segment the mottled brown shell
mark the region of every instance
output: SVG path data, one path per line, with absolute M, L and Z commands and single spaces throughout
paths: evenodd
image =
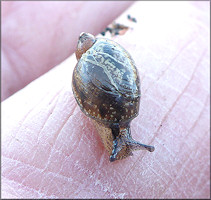
M 111 161 L 124 158 L 132 154 L 132 148 L 130 148 L 132 141 L 135 142 L 130 135 L 129 125 L 132 119 L 133 119 L 138 115 L 140 98 L 140 91 L 139 78 L 134 61 L 126 50 L 114 41 L 107 39 L 96 39 L 90 34 L 83 33 L 79 39 L 76 55 L 78 62 L 74 70 L 72 82 L 73 84 L 73 92 L 77 102 L 83 112 L 97 122 L 96 126 L 99 131 L 104 144 L 110 154 L 115 149 L 114 139 L 120 145 L 119 137 L 121 140 L 122 146 L 118 153 L 114 153 L 116 158 L 110 159 Z M 121 139 L 131 141 L 128 143 Z M 104 130 L 100 130 L 99 126 Z M 105 140 L 111 140 L 110 142 Z
M 77 92 L 76 98 L 79 105 L 83 112 L 90 117 L 104 124 L 109 125 L 113 123 L 129 122 L 138 115 L 140 97 L 139 80 L 134 62 L 133 61 L 126 50 L 116 43 L 107 39 L 96 39 L 96 41 L 91 48 L 86 51 L 82 56 L 74 70 L 73 81 L 74 88 Z

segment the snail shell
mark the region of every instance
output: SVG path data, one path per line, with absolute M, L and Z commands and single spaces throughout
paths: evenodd
M 130 122 L 138 115 L 140 99 L 140 81 L 134 61 L 126 50 L 114 41 L 108 39 L 96 38 L 92 35 L 88 33 L 82 33 L 79 38 L 76 53 L 76 57 L 78 61 L 73 73 L 72 83 L 74 96 L 83 113 L 85 113 L 88 117 L 92 118 L 104 145 L 110 155 L 110 161 L 113 161 L 122 159 L 132 155 L 132 151 L 141 149 L 150 151 L 150 152 L 154 151 L 154 147 L 142 144 L 134 140 L 133 139 L 130 132 Z

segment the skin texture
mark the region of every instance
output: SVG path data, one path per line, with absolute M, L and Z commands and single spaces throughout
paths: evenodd
M 78 37 L 81 32 L 88 32 L 95 35 L 101 31 L 119 15 L 134 2 L 87 2 L 83 1 L 67 2 L 58 2 L 54 1 L 48 2 L 13 2 L 3 2 L 2 5 L 2 52 L 2 95 L 1 99 L 3 100 L 11 95 L 61 62 L 68 57 L 74 52 Z
M 136 63 L 140 76 L 142 93 L 139 116 L 131 122 L 131 131 L 133 138 L 143 143 L 155 146 L 155 151 L 151 153 L 144 151 L 135 152 L 133 156 L 123 160 L 110 163 L 109 157 L 91 120 L 81 112 L 72 94 L 71 82 L 72 72 L 77 60 L 74 55 L 9 98 L 2 103 L 2 198 L 210 198 L 210 139 L 209 112 L 210 108 L 209 73 L 209 2 L 137 2 L 117 19 L 118 22 L 132 26 L 133 30 L 127 31 L 125 35 L 112 38 L 129 51 Z M 31 71 L 40 75 L 38 66 L 45 65 L 46 54 L 42 59 L 38 59 L 42 53 L 37 46 L 35 64 L 30 63 L 24 73 Z M 16 85 L 19 82 L 14 80 L 12 74 L 1 87 Z M 60 55 L 60 50 L 48 55 L 48 60 L 52 62 L 56 55 L 65 58 Z M 127 13 L 138 20 L 136 24 L 127 20 Z M 71 47 L 68 37 L 63 31 L 61 43 L 66 44 L 63 40 L 68 40 Z M 2 53 L 9 58 L 13 51 L 7 50 Z M 2 13 L 5 17 L 10 11 L 9 7 Z M 3 37 L 3 48 L 8 45 Z M 17 57 L 17 63 L 25 62 Z M 4 24 L 2 32 L 7 32 Z M 45 47 L 42 43 L 40 50 Z M 54 42 L 50 45 L 54 49 Z M 23 78 L 29 78 L 25 74 Z M 42 25 L 39 30 L 43 31 Z M 21 43 L 16 46 L 22 47 Z M 10 14 L 12 20 L 14 16 Z M 110 37 L 109 33 L 105 36 Z

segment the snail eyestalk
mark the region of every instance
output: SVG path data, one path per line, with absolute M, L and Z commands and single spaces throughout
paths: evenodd
M 120 131 L 118 136 L 115 136 L 116 135 L 118 134 L 116 132 L 113 136 L 117 139 L 114 139 L 113 142 L 113 149 L 110 158 L 110 162 L 112 162 L 119 159 L 119 157 L 133 156 L 132 151 L 141 150 L 146 150 L 150 152 L 152 152 L 156 149 L 152 146 L 146 145 L 136 141 L 131 137 L 130 131 L 130 127 L 126 127 L 128 128 L 125 128 Z M 115 131 L 112 130 L 112 133 L 114 134 Z

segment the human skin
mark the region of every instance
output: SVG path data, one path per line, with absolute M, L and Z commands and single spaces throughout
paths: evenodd
M 44 2 L 17 2 L 2 2 L 2 37 L 3 43 L 2 47 L 3 51 L 2 58 L 2 95 L 1 99 L 3 100 L 11 95 L 61 62 L 68 57 L 74 52 L 78 36 L 82 31 L 96 34 L 100 32 L 134 2 L 130 1 L 118 2 L 88 2 L 84 1 L 58 2 L 54 1 Z
M 131 130 L 133 138 L 142 143 L 155 146 L 155 152 L 138 151 L 131 157 L 110 163 L 109 157 L 91 120 L 82 113 L 74 98 L 71 86 L 72 72 L 76 62 L 75 54 L 13 95 L 2 102 L 2 198 L 210 198 L 210 136 L 209 115 L 210 103 L 209 80 L 209 58 L 210 54 L 209 43 L 209 2 L 137 2 L 123 13 L 116 21 L 134 27 L 122 35 L 111 38 L 127 49 L 133 58 L 138 68 L 141 82 L 141 99 L 139 116 L 132 121 Z M 54 55 L 64 59 L 69 54 L 55 50 L 48 57 L 57 60 Z M 12 86 L 19 83 L 18 79 L 14 84 L 12 77 L 6 80 L 2 87 L 6 84 Z M 127 21 L 127 13 L 137 18 L 137 24 Z M 39 60 L 38 52 L 36 60 L 36 66 L 45 65 L 43 58 Z M 36 68 L 32 61 L 28 67 L 36 72 Z M 67 39 L 71 45 L 67 35 L 60 38 L 64 44 Z M 49 49 L 54 49 L 54 44 L 49 44 Z M 28 75 L 29 70 L 22 72 Z M 4 51 L 5 56 L 10 52 Z M 5 97 L 10 94 L 5 92 Z M 105 37 L 111 37 L 108 33 Z M 71 44 L 77 44 L 73 40 Z M 7 44 L 3 42 L 3 47 Z M 21 62 L 19 58 L 16 62 Z

